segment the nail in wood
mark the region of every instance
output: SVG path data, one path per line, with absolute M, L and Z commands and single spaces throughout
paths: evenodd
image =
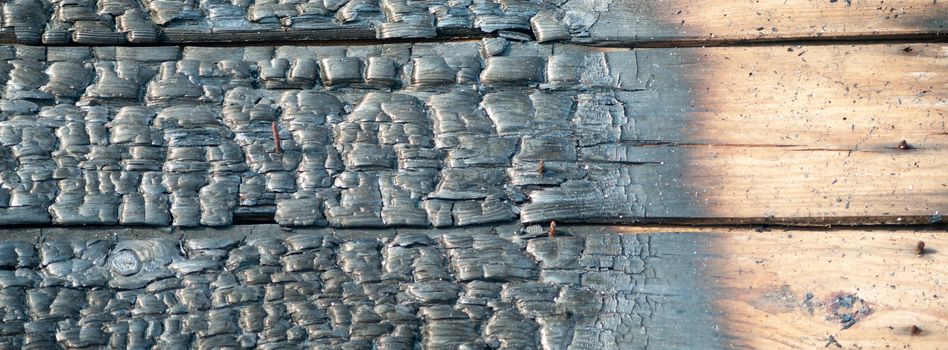
M 281 144 L 281 140 L 279 134 L 277 123 L 276 121 L 273 121 L 271 125 L 272 127 L 273 138 L 275 147 L 275 152 L 278 153 L 282 153 Z

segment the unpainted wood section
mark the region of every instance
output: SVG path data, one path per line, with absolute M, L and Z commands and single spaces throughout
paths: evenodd
M 657 255 L 658 263 L 651 266 L 656 281 L 675 280 L 669 290 L 680 294 L 664 298 L 668 307 L 687 309 L 701 304 L 686 302 L 692 293 L 702 293 L 712 306 L 704 311 L 688 311 L 676 323 L 702 322 L 708 315 L 722 332 L 709 339 L 726 348 L 739 349 L 944 349 L 948 341 L 948 303 L 945 296 L 946 244 L 944 228 L 831 230 L 768 229 L 689 227 L 642 227 L 620 226 L 606 229 L 611 232 L 647 236 Z M 700 286 L 690 291 L 676 283 L 690 278 Z M 925 244 L 922 256 L 917 253 L 919 241 Z
M 718 324 L 726 329 L 730 348 L 779 349 L 821 348 L 866 349 L 944 349 L 948 343 L 948 300 L 945 291 L 948 241 L 943 230 L 821 231 L 790 231 L 776 230 L 763 232 L 741 229 L 705 237 L 714 241 L 709 252 L 696 252 L 697 256 L 707 255 L 700 263 L 710 265 L 714 283 L 720 290 L 714 301 L 715 309 L 721 312 Z M 923 255 L 917 253 L 919 241 L 925 243 Z
M 628 0 L 597 1 L 587 0 L 573 0 L 561 6 L 564 10 L 588 14 L 579 21 L 591 23 L 589 40 L 598 44 L 661 43 L 672 45 L 707 42 L 727 42 L 829 39 L 850 39 L 913 37 L 932 36 L 948 32 L 948 5 L 942 1 L 920 0 L 873 1 L 851 0 L 812 0 L 706 1 L 699 4 L 688 0 L 650 1 Z
M 945 121 L 948 110 L 943 104 L 948 98 L 944 88 L 948 82 L 948 44 L 908 44 L 883 45 L 843 45 L 823 46 L 807 45 L 756 47 L 665 49 L 640 49 L 637 57 L 641 62 L 639 79 L 647 82 L 647 90 L 657 90 L 652 94 L 668 102 L 671 97 L 684 98 L 686 92 L 694 101 L 681 101 L 678 105 L 664 106 L 649 100 L 631 101 L 640 108 L 650 107 L 662 114 L 643 114 L 636 121 L 647 126 L 638 128 L 641 140 L 651 138 L 657 141 L 676 141 L 664 139 L 672 131 L 652 128 L 668 127 L 669 123 L 662 124 L 657 121 L 673 119 L 689 142 L 704 144 L 722 144 L 855 151 L 894 152 L 901 140 L 906 140 L 914 150 L 935 149 L 946 145 L 948 130 Z
M 945 123 L 948 77 L 943 72 L 948 66 L 948 47 L 938 44 L 893 45 L 785 46 L 736 48 L 644 49 L 638 52 L 639 80 L 646 82 L 644 90 L 625 94 L 626 114 L 633 120 L 636 140 L 618 147 L 621 161 L 643 163 L 634 170 L 651 180 L 646 203 L 645 218 L 725 219 L 730 222 L 861 223 L 939 222 L 948 208 L 948 159 L 945 155 L 948 132 Z

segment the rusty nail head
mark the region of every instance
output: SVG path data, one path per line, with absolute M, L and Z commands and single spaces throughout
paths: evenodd
M 278 153 L 282 153 L 281 144 L 280 146 L 281 140 L 279 134 L 277 123 L 276 121 L 273 121 L 271 125 L 272 129 L 273 136 L 275 148 L 275 152 Z

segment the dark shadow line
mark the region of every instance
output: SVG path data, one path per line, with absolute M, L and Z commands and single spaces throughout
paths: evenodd
M 392 44 L 441 43 L 473 41 L 504 36 L 497 32 L 485 32 L 475 29 L 448 30 L 433 38 L 401 38 L 381 39 L 375 37 L 375 30 L 349 29 L 344 31 L 338 30 L 266 31 L 249 33 L 162 33 L 156 43 L 92 44 L 74 43 L 58 45 L 34 45 L 17 43 L 11 34 L 0 34 L 0 44 L 53 47 L 107 47 L 112 46 L 135 47 L 186 46 L 197 47 L 243 47 L 266 46 L 350 46 Z M 703 47 L 751 47 L 774 46 L 820 46 L 850 44 L 894 44 L 943 43 L 948 42 L 948 32 L 928 32 L 924 33 L 857 35 L 800 36 L 736 39 L 685 38 L 670 40 L 644 41 L 552 42 L 547 43 L 573 44 L 581 46 L 619 48 L 680 48 Z M 533 35 L 528 32 L 516 32 L 522 34 Z
M 824 218 L 809 217 L 801 218 L 663 218 L 659 219 L 645 218 L 635 218 L 618 220 L 600 219 L 570 220 L 556 221 L 557 227 L 601 226 L 606 227 L 631 227 L 673 231 L 677 228 L 702 229 L 757 229 L 766 231 L 771 228 L 782 229 L 825 231 L 830 230 L 863 230 L 868 231 L 902 229 L 943 230 L 948 232 L 948 220 L 940 219 L 936 220 L 929 216 L 872 216 L 870 217 L 846 217 Z M 13 229 L 77 228 L 150 229 L 224 229 L 235 226 L 247 226 L 278 225 L 274 219 L 261 216 L 245 217 L 235 216 L 232 224 L 225 226 L 199 226 L 189 227 L 134 225 L 71 225 L 43 224 L 0 225 L 0 230 Z M 518 220 L 436 228 L 431 226 L 353 226 L 349 227 L 315 226 L 286 226 L 287 229 L 351 229 L 374 230 L 409 229 L 455 229 L 478 228 L 518 225 L 527 226 L 536 225 L 547 226 L 549 222 L 535 222 L 525 223 Z M 903 220 L 898 224 L 893 223 L 899 218 Z
M 862 35 L 808 36 L 772 38 L 726 39 L 686 38 L 682 39 L 653 41 L 626 41 L 586 43 L 584 45 L 596 47 L 632 48 L 679 48 L 702 47 L 756 47 L 779 46 L 826 46 L 846 44 L 894 44 L 941 43 L 948 42 L 948 32 L 928 32 L 926 33 Z

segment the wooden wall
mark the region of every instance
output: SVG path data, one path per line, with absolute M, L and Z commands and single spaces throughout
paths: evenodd
M 244 348 L 503 349 L 948 349 L 948 41 L 948 2 L 940 0 L 731 0 L 263 1 L 84 1 L 0 0 L 0 344 L 0 348 Z

